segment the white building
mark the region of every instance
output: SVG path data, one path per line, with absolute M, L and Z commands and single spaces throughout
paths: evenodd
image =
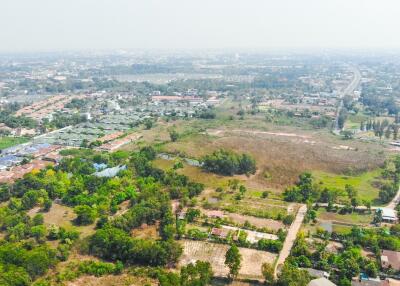
M 390 208 L 378 208 L 377 211 L 381 210 L 382 212 L 382 217 L 383 221 L 390 222 L 396 222 L 398 221 L 397 212 L 394 210 Z

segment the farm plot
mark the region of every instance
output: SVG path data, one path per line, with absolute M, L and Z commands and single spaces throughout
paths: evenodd
M 183 252 L 179 265 L 183 266 L 198 260 L 210 262 L 212 266 L 215 276 L 223 277 L 228 275 L 229 269 L 224 265 L 225 255 L 229 246 L 221 244 L 218 244 L 200 241 L 182 240 Z M 262 279 L 261 266 L 263 262 L 273 263 L 277 256 L 277 255 L 268 252 L 244 248 L 239 248 L 242 258 L 242 266 L 239 272 L 239 278 L 256 279 Z

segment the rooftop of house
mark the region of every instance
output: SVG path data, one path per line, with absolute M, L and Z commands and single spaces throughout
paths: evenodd
M 400 270 L 400 252 L 393 251 L 387 250 L 382 250 L 381 257 L 381 263 L 382 267 L 387 268 L 392 268 L 396 270 Z

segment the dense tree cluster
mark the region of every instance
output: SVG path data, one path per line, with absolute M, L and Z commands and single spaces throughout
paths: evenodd
M 362 88 L 363 91 L 361 95 L 361 102 L 374 114 L 379 116 L 385 112 L 386 112 L 390 115 L 395 115 L 400 111 L 398 105 L 397 105 L 394 97 L 390 96 L 379 96 L 377 95 L 375 90 L 371 90 L 370 88 Z
M 11 128 L 17 128 L 19 127 L 33 129 L 31 128 L 35 128 L 38 126 L 38 122 L 33 119 L 30 118 L 25 116 L 16 116 L 12 115 L 10 111 L 5 110 L 1 110 L 3 111 L 0 111 L 0 123 L 3 123 L 7 126 Z
M 60 261 L 67 259 L 71 246 L 80 237 L 78 232 L 57 226 L 45 226 L 42 213 L 32 217 L 27 215 L 27 211 L 39 206 L 41 213 L 51 210 L 53 199 L 72 208 L 76 215 L 75 224 L 80 225 L 96 224 L 97 230 L 88 240 L 88 251 L 98 257 L 126 264 L 139 264 L 153 266 L 161 266 L 175 264 L 182 252 L 181 247 L 174 239 L 182 234 L 171 208 L 170 198 L 178 198 L 184 201 L 199 195 L 205 187 L 201 184 L 192 182 L 185 176 L 177 174 L 174 169 L 166 172 L 153 167 L 152 161 L 156 158 L 156 151 L 150 147 L 144 147 L 140 151 L 131 153 L 122 151 L 111 153 L 101 153 L 86 149 L 75 149 L 63 151 L 62 155 L 68 155 L 55 167 L 49 167 L 40 171 L 33 171 L 11 185 L 1 185 L 0 190 L 0 199 L 9 203 L 0 208 L 0 229 L 5 236 L 5 241 L 0 243 L 0 268 L 2 272 L 0 279 L 12 279 L 11 273 L 21 273 L 18 278 L 28 282 L 11 282 L 6 285 L 28 285 L 35 277 L 43 275 L 48 268 Z M 152 225 L 158 223 L 159 239 L 142 239 L 131 237 L 130 232 L 143 224 Z M 124 165 L 128 167 L 113 177 L 99 177 L 95 175 L 95 163 L 112 167 Z M 82 273 L 100 273 L 114 271 L 110 265 L 90 265 L 80 266 Z M 25 266 L 32 254 L 46 256 L 37 264 L 38 270 Z M 9 248 L 19 251 L 24 258 L 15 260 L 4 258 Z M 121 214 L 115 215 L 121 203 L 129 200 L 129 208 Z M 54 249 L 48 247 L 45 241 L 58 240 L 58 247 Z
M 195 264 L 191 263 L 186 266 L 182 267 L 179 274 L 169 272 L 169 273 L 162 272 L 158 274 L 159 285 L 162 286 L 204 286 L 209 285 L 213 276 L 212 268 L 209 262 L 198 261 L 197 260 Z
M 237 174 L 254 174 L 256 171 L 256 163 L 254 159 L 251 155 L 247 154 L 237 154 L 233 152 L 221 149 L 216 151 L 209 155 L 204 156 L 201 161 L 203 162 L 203 169 L 207 170 L 207 171 L 223 175 L 231 176 Z
M 358 227 L 353 227 L 351 231 L 347 234 L 328 233 L 321 230 L 318 231 L 316 236 L 322 239 L 322 243 L 314 241 L 311 245 L 306 239 L 303 233 L 299 235 L 292 250 L 288 263 L 294 267 L 313 268 L 331 272 L 331 278 L 340 285 L 349 285 L 352 278 L 363 272 L 372 277 L 377 277 L 379 269 L 378 261 L 371 258 L 364 257 L 360 254 L 362 248 L 370 250 L 379 256 L 381 249 L 386 249 L 398 251 L 400 246 L 400 240 L 396 235 L 396 230 L 397 226 L 393 226 L 389 233 L 383 229 L 362 229 Z M 330 238 L 343 243 L 344 249 L 337 254 L 332 252 L 328 251 L 326 247 Z

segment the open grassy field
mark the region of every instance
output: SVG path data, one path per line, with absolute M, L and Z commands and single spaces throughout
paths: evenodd
M 218 244 L 200 241 L 183 240 L 182 243 L 184 251 L 179 263 L 180 266 L 186 265 L 197 260 L 207 261 L 211 263 L 215 275 L 225 277 L 228 273 L 228 268 L 224 265 L 226 250 L 227 252 L 229 246 L 222 244 Z M 261 267 L 262 263 L 266 262 L 273 263 L 277 255 L 268 252 L 244 248 L 239 248 L 242 258 L 242 267 L 239 272 L 239 278 L 246 279 L 262 279 Z
M 229 130 L 220 129 L 216 130 L 209 130 L 209 134 L 197 134 L 175 142 L 171 142 L 162 146 L 163 151 L 174 153 L 182 153 L 189 157 L 194 157 L 198 158 L 215 150 L 221 148 L 229 149 L 238 152 L 246 152 L 251 154 L 256 158 L 259 171 L 256 176 L 249 181 L 253 189 L 269 188 L 274 189 L 281 189 L 295 182 L 299 174 L 305 171 L 320 170 L 339 174 L 363 172 L 374 169 L 382 165 L 385 158 L 381 147 L 370 144 L 357 143 L 350 141 L 345 142 L 328 134 L 316 132 L 283 131 L 278 132 L 256 131 L 248 129 Z
M 55 225 L 69 229 L 74 228 L 80 232 L 81 238 L 89 236 L 95 232 L 95 224 L 84 226 L 74 226 L 73 221 L 76 217 L 76 216 L 72 208 L 59 204 L 53 203 L 51 209 L 47 212 L 43 212 L 44 222 L 47 226 Z M 32 209 L 27 213 L 31 216 L 33 216 L 38 213 L 41 208 L 37 207 Z
M 344 223 L 344 224 L 365 225 L 365 226 L 370 225 L 373 219 L 373 214 L 365 213 L 366 214 L 361 214 L 357 212 L 354 212 L 350 214 L 341 214 L 334 212 L 329 212 L 324 208 L 319 208 L 317 212 L 317 217 L 319 220 L 326 221 L 330 221 Z
M 313 176 L 318 183 L 322 183 L 322 187 L 327 187 L 328 189 L 335 190 L 342 194 L 345 194 L 345 186 L 350 185 L 354 187 L 358 192 L 358 198 L 361 200 L 368 200 L 372 201 L 375 206 L 378 202 L 379 203 L 377 199 L 379 194 L 379 186 L 387 180 L 381 179 L 381 174 L 382 170 L 378 168 L 378 169 L 352 176 L 340 175 L 321 171 L 317 171 L 313 172 Z
M 25 143 L 29 141 L 29 139 L 25 137 L 0 137 L 0 150 L 6 149 L 6 148 L 14 146 L 20 144 Z
M 199 158 L 216 150 L 222 148 L 249 153 L 255 157 L 257 161 L 258 172 L 255 176 L 246 179 L 245 185 L 248 189 L 261 192 L 267 189 L 274 193 L 279 194 L 286 187 L 293 184 L 297 179 L 299 174 L 305 171 L 319 171 L 337 174 L 357 174 L 375 169 L 382 165 L 387 155 L 386 148 L 378 143 L 370 143 L 357 140 L 344 140 L 339 136 L 335 136 L 326 129 L 314 129 L 302 119 L 274 121 L 266 120 L 267 114 L 262 112 L 251 115 L 246 113 L 242 119 L 236 113 L 241 109 L 249 109 L 249 102 L 245 101 L 239 102 L 229 99 L 223 105 L 216 107 L 217 117 L 211 120 L 199 119 L 158 121 L 151 130 L 141 130 L 142 138 L 140 142 L 124 146 L 123 149 L 130 150 L 149 144 L 156 147 L 161 151 L 193 158 Z M 224 178 L 207 175 L 195 168 L 186 167 L 183 172 L 199 181 L 206 181 L 213 188 L 224 184 Z M 171 128 L 175 130 L 181 135 L 176 142 L 171 142 L 168 132 Z M 361 120 L 360 116 L 354 116 L 349 122 L 357 123 Z
M 366 121 L 370 118 L 366 115 L 359 113 L 361 114 L 350 114 L 347 119 L 345 123 L 345 129 L 355 129 L 359 130 L 360 128 L 361 122 Z

